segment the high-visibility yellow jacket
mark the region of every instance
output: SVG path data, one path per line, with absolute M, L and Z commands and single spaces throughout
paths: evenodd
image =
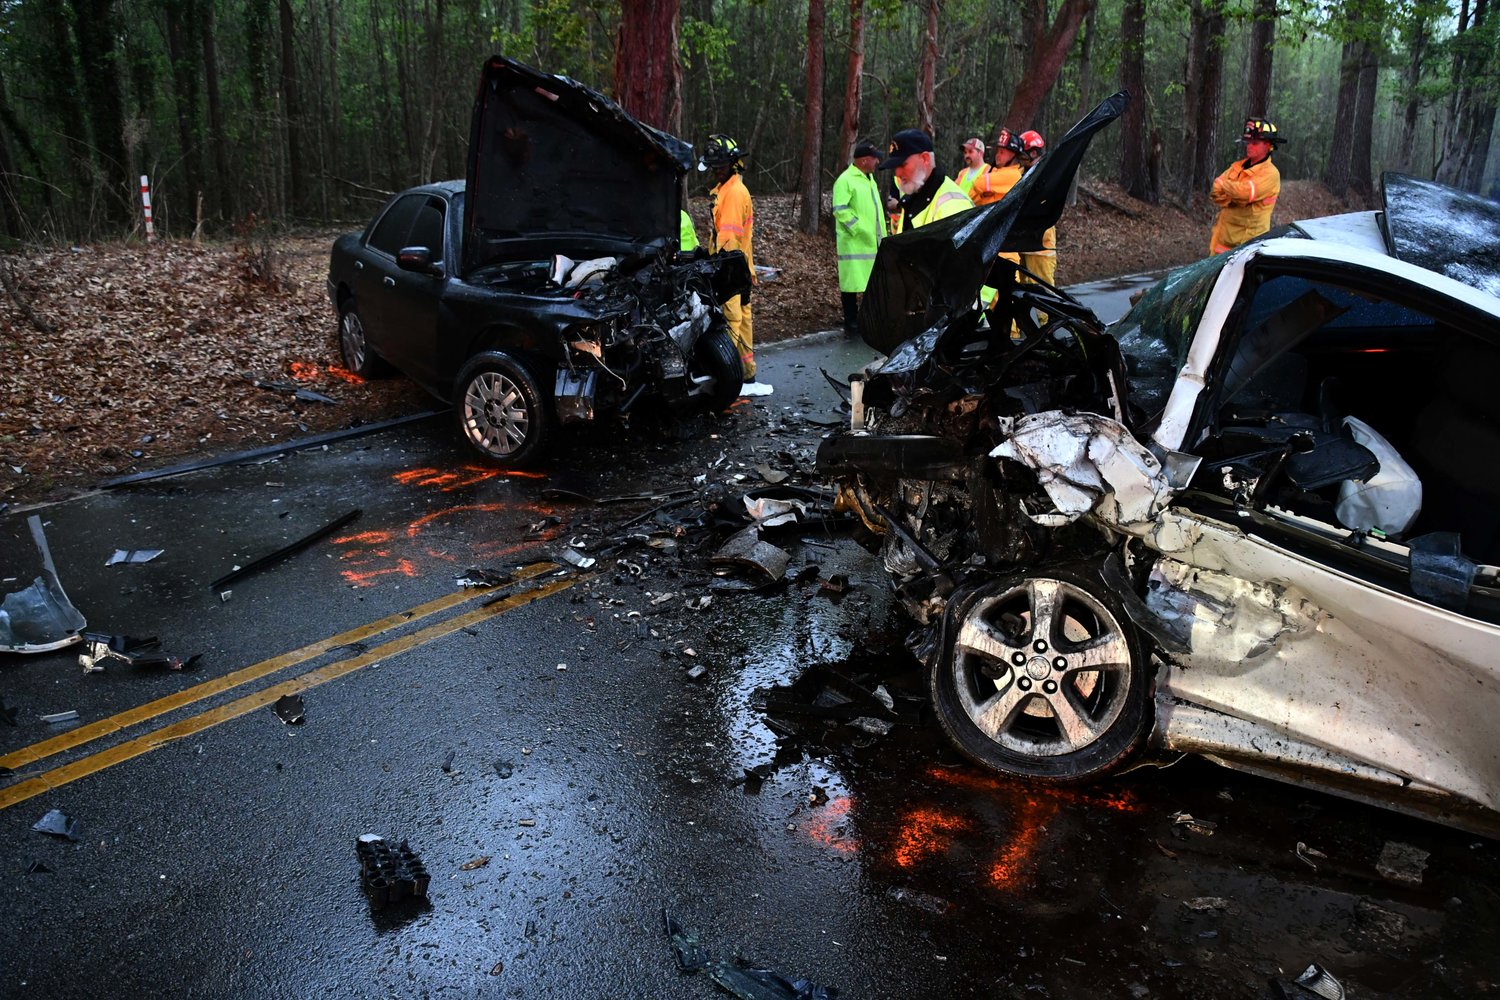
M 951 179 L 944 177 L 938 191 L 929 204 L 906 221 L 907 228 L 916 228 L 937 220 L 943 219 L 975 207 L 969 197 Z
M 753 283 L 755 279 L 752 245 L 753 241 L 753 210 L 751 198 L 739 174 L 735 173 L 711 191 L 712 216 L 714 227 L 715 252 L 741 250 L 745 255 Z
M 684 252 L 689 252 L 697 248 L 699 243 L 692 220 L 684 209 L 680 214 L 679 249 Z
M 878 184 L 873 176 L 864 174 L 858 167 L 851 164 L 833 183 L 832 204 L 840 292 L 860 293 L 866 289 L 873 267 L 878 241 L 886 235 L 886 219 Z
M 976 206 L 982 207 L 1000 200 L 1021 178 L 1023 170 L 1017 163 L 1009 166 L 990 168 L 984 175 L 976 180 L 968 193 Z
M 1281 188 L 1279 172 L 1269 156 L 1259 162 L 1239 161 L 1233 164 L 1214 180 L 1210 197 L 1220 208 L 1210 239 L 1210 252 L 1216 254 L 1229 250 L 1269 230 L 1272 212 Z
M 953 178 L 958 187 L 966 194 L 970 195 L 972 199 L 974 185 L 993 169 L 989 165 L 983 164 L 976 168 L 962 167 Z

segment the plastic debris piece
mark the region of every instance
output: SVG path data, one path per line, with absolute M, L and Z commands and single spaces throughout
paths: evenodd
M 57 809 L 49 811 L 33 825 L 32 829 L 39 832 L 63 838 L 74 842 L 78 841 L 77 831 L 79 823 L 77 819 L 68 815 Z
M 1312 964 L 1294 981 L 1277 978 L 1271 980 L 1272 985 L 1277 989 L 1284 1000 L 1345 1000 L 1346 992 L 1342 984 L 1318 964 Z
M 0 601 L 0 651 L 28 654 L 55 650 L 79 641 L 86 622 L 84 616 L 71 604 L 60 583 L 39 515 L 32 515 L 27 521 L 42 563 L 41 574 L 35 577 L 31 585 L 23 590 L 7 594 Z
M 788 478 L 790 474 L 779 469 L 775 469 L 764 463 L 755 466 L 755 470 L 765 482 L 775 485 L 782 483 Z
M 702 664 L 696 664 L 689 668 L 686 674 L 689 680 L 698 680 L 704 676 L 707 672 L 707 668 Z
M 461 871 L 472 871 L 487 866 L 492 859 L 489 855 L 477 857 L 459 866 Z
M 507 779 L 512 776 L 514 770 L 514 766 L 513 762 L 503 759 L 499 759 L 494 762 L 493 767 L 498 776 L 502 779 Z
M 883 736 L 888 734 L 894 727 L 894 723 L 881 719 L 866 716 L 862 716 L 849 720 L 848 725 L 874 735 Z
M 710 563 L 715 565 L 749 567 L 759 571 L 767 583 L 778 581 L 783 578 L 790 557 L 786 551 L 760 540 L 757 526 L 751 525 L 730 537 L 710 559 Z
M 135 666 L 162 666 L 172 670 L 181 670 L 194 666 L 201 657 L 199 653 L 185 659 L 160 650 L 160 642 L 156 637 L 138 638 L 121 635 L 108 635 L 103 633 L 85 632 L 83 636 L 86 643 L 85 651 L 79 655 L 79 662 L 85 674 L 104 671 L 108 660 L 117 660 Z
M 759 795 L 764 782 L 770 778 L 774 772 L 774 766 L 768 762 L 747 768 L 744 772 L 743 783 L 746 795 Z
M 68 710 L 66 711 L 40 716 L 41 721 L 48 724 L 58 724 L 77 720 L 80 714 L 75 710 Z
M 366 833 L 356 840 L 356 851 L 360 864 L 362 885 L 373 906 L 378 908 L 426 896 L 430 878 L 421 860 L 404 839 L 397 846 L 376 834 Z
M 463 588 L 487 588 L 501 586 L 511 583 L 513 579 L 511 574 L 485 568 L 469 568 L 455 580 L 457 585 Z
M 211 588 L 221 592 L 221 600 L 227 600 L 223 588 L 233 581 L 259 570 L 301 550 L 332 533 L 348 525 L 361 516 L 363 510 L 353 509 L 332 522 L 273 551 L 229 572 L 210 583 Z
M 1298 841 L 1295 847 L 1295 852 L 1298 858 L 1310 867 L 1316 871 L 1317 865 L 1313 859 L 1326 859 L 1327 855 L 1323 852 L 1316 849 L 1308 847 L 1304 842 Z
M 444 759 L 441 765 L 441 769 L 443 773 L 451 773 L 456 754 L 454 750 L 449 750 Z
M 107 561 L 105 565 L 110 566 L 122 564 L 135 564 L 148 562 L 163 554 L 164 550 L 157 549 L 153 550 L 129 550 L 117 549 Z
M 571 547 L 566 547 L 561 550 L 560 557 L 562 561 L 582 569 L 592 568 L 595 564 L 597 559 L 586 555 Z
M 1170 816 L 1175 826 L 1182 826 L 1195 833 L 1210 836 L 1215 832 L 1217 824 L 1210 821 L 1199 819 L 1186 812 L 1180 811 Z
M 287 725 L 301 725 L 305 720 L 305 707 L 302 697 L 297 694 L 289 694 L 281 697 L 274 703 L 273 708 L 278 717 Z
M 44 863 L 38 861 L 33 863 L 28 867 L 27 874 L 48 874 L 55 872 Z
M 1192 912 L 1207 912 L 1228 910 L 1229 905 L 1228 900 L 1221 897 L 1208 896 L 1190 898 L 1183 901 L 1183 906 Z
M 1421 885 L 1430 852 L 1403 843 L 1388 841 L 1384 845 L 1376 865 L 1377 871 L 1385 878 L 1408 885 Z
M 665 930 L 672 944 L 674 959 L 679 970 L 684 973 L 706 971 L 715 984 L 741 1000 L 833 1000 L 838 994 L 837 990 L 816 984 L 806 979 L 789 980 L 774 971 L 750 967 L 719 958 L 704 947 L 697 932 L 685 929 L 663 908 L 663 919 Z
M 18 726 L 18 717 L 19 709 L 7 706 L 3 697 L 4 696 L 0 696 L 0 720 L 11 726 Z

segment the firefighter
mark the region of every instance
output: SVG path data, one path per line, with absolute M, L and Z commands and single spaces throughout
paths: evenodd
M 679 250 L 685 253 L 693 251 L 698 247 L 699 243 L 691 218 L 685 210 L 680 210 Z
M 719 133 L 710 136 L 699 163 L 699 170 L 708 170 L 714 185 L 710 195 L 713 226 L 713 252 L 740 251 L 744 254 L 753 286 L 756 282 L 753 255 L 753 216 L 752 199 L 742 180 L 744 152 L 731 137 Z M 768 395 L 772 387 L 755 381 L 756 367 L 753 350 L 752 314 L 748 293 L 743 296 L 737 295 L 722 304 L 723 311 L 731 337 L 740 353 L 744 383 L 743 395 Z
M 954 177 L 954 181 L 965 194 L 972 196 L 972 187 L 992 169 L 984 160 L 985 147 L 981 139 L 974 137 L 965 141 L 962 148 L 963 166 Z
M 1056 249 L 1056 227 L 1049 227 L 1043 235 L 1043 250 L 1021 253 L 1021 265 L 1026 271 L 1049 284 L 1054 284 L 1057 260 Z M 1018 137 L 1022 148 L 1019 159 L 1024 169 L 1029 171 L 1041 157 L 1045 150 L 1045 142 L 1040 133 L 1029 129 Z M 1021 280 L 1032 280 L 1023 274 Z
M 851 336 L 857 334 L 858 296 L 865 291 L 872 271 L 878 243 L 887 233 L 884 207 L 874 172 L 880 161 L 878 150 L 867 141 L 855 145 L 851 164 L 836 180 L 831 194 L 844 331 Z
M 1280 181 L 1279 171 L 1270 156 L 1282 140 L 1274 124 L 1262 118 L 1251 118 L 1246 121 L 1241 141 L 1245 143 L 1246 159 L 1234 163 L 1214 180 L 1210 198 L 1220 209 L 1210 237 L 1210 254 L 1218 254 L 1238 246 L 1269 230 L 1273 208 L 1279 195 Z
M 1003 127 L 997 137 L 993 167 L 981 177 L 976 179 L 969 193 L 976 206 L 982 207 L 1000 200 L 1022 176 L 1023 170 L 1017 159 L 1024 148 L 1018 135 Z
M 973 203 L 954 181 L 943 175 L 936 167 L 932 140 L 924 131 L 913 129 L 900 131 L 892 139 L 886 159 L 879 164 L 879 169 L 894 169 L 897 186 L 902 195 L 901 204 L 904 228 L 913 229 L 973 208 Z

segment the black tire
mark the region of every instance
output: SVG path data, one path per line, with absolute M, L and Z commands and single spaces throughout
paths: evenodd
M 706 376 L 714 380 L 705 397 L 708 412 L 721 412 L 726 410 L 739 398 L 743 383 L 743 368 L 736 348 L 726 328 L 718 325 L 702 335 L 695 344 L 693 373 L 695 377 Z
M 457 382 L 455 412 L 460 433 L 468 444 L 489 461 L 512 467 L 530 465 L 544 453 L 552 435 L 553 421 L 549 396 L 543 393 L 535 377 L 524 363 L 502 352 L 492 352 L 475 357 L 463 369 Z
M 1010 776 L 1053 783 L 1084 782 L 1117 769 L 1141 744 L 1151 717 L 1150 662 L 1124 608 L 1098 576 L 1083 569 L 1057 568 L 999 579 L 970 594 L 953 613 L 946 646 L 929 680 L 938 721 L 961 752 L 980 764 Z M 1037 608 L 1051 611 L 1038 623 Z
M 364 378 L 376 378 L 390 374 L 392 370 L 389 364 L 371 350 L 365 332 L 363 323 L 353 298 L 348 296 L 339 306 L 339 352 L 344 367 L 349 371 Z

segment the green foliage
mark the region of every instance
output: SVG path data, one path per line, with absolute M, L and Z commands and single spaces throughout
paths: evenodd
M 689 16 L 683 16 L 680 37 L 684 70 L 690 70 L 699 66 L 703 67 L 714 81 L 721 83 L 730 78 L 730 54 L 737 41 L 731 36 L 728 28 Z

